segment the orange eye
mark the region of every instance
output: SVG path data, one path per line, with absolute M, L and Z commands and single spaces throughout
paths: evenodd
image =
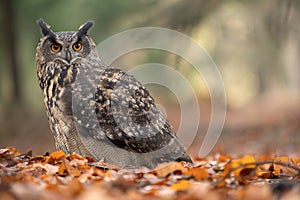
M 56 43 L 55 43 L 51 45 L 51 48 L 52 52 L 57 53 L 61 51 L 61 45 Z
M 73 49 L 76 51 L 78 51 L 82 49 L 82 45 L 81 42 L 77 42 L 73 44 Z

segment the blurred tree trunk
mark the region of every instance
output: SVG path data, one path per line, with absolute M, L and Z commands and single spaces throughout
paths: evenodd
M 14 9 L 13 4 L 14 6 L 14 0 L 1 0 L 2 5 L 3 21 L 3 27 L 4 45 L 6 54 L 5 56 L 7 59 L 7 64 L 6 68 L 8 69 L 11 82 L 11 97 L 9 98 L 12 103 L 19 103 L 21 100 L 20 79 L 19 74 L 19 69 L 17 61 L 16 43 L 16 39 L 15 35 L 16 31 L 14 26 L 15 24 L 15 16 Z
M 258 70 L 257 70 L 260 86 L 260 94 L 265 93 L 273 89 L 272 87 L 277 87 L 285 84 L 288 80 L 288 75 L 286 70 L 283 66 L 282 57 L 284 47 L 287 42 L 289 32 L 294 29 L 295 24 L 289 19 L 291 14 L 292 9 L 295 5 L 295 0 L 288 0 L 284 1 L 278 0 L 271 0 L 264 3 L 266 4 L 260 4 L 257 6 L 261 6 L 264 8 L 260 12 L 260 17 L 263 21 L 264 29 L 263 27 L 259 27 L 260 32 L 259 37 L 262 37 L 257 40 L 259 46 L 262 51 L 258 51 L 260 64 L 258 64 Z M 270 55 L 273 55 L 272 59 L 264 57 L 266 54 L 261 52 L 271 52 Z M 264 37 L 260 36 L 264 35 Z

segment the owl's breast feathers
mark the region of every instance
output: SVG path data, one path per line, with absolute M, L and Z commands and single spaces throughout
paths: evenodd
M 68 116 L 72 115 L 72 106 L 71 108 L 72 100 L 72 84 L 75 82 L 77 74 L 79 70 L 77 65 L 55 66 L 58 64 L 54 64 L 48 67 L 43 75 L 40 80 L 40 85 L 44 92 L 44 97 L 45 103 L 47 108 L 52 110 L 51 114 L 54 115 L 60 111 L 62 115 L 68 115 Z

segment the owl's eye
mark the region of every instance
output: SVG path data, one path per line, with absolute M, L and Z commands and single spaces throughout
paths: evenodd
M 56 43 L 55 43 L 51 45 L 51 51 L 55 53 L 57 53 L 61 51 L 61 45 Z
M 82 45 L 81 42 L 77 42 L 73 44 L 73 49 L 76 51 L 80 51 L 82 49 Z

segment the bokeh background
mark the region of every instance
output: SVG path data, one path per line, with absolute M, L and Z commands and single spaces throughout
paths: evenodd
M 43 18 L 56 31 L 75 30 L 83 23 L 89 20 L 93 20 L 95 25 L 91 32 L 96 44 L 115 34 L 132 28 L 152 26 L 168 28 L 182 32 L 194 39 L 205 48 L 218 67 L 223 79 L 227 97 L 227 114 L 224 130 L 214 150 L 222 150 L 235 154 L 245 153 L 269 152 L 273 154 L 289 154 L 299 152 L 300 132 L 300 2 L 296 0 L 273 0 L 257 1 L 213 0 L 209 1 L 201 0 L 174 0 L 170 1 L 148 0 L 131 1 L 117 0 L 106 1 L 90 0 L 63 0 L 59 1 L 19 0 L 0 0 L 0 7 L 0 128 L 0 147 L 13 146 L 22 151 L 33 150 L 35 154 L 54 150 L 54 141 L 51 135 L 43 105 L 42 94 L 37 82 L 35 60 L 35 49 L 41 33 L 35 21 L 39 18 Z M 165 64 L 177 70 L 189 80 L 197 94 L 201 111 L 201 118 L 199 135 L 188 150 L 192 155 L 196 156 L 210 119 L 210 96 L 204 81 L 187 62 L 178 56 L 166 52 L 155 50 L 145 50 L 126 54 L 112 64 L 127 71 L 133 67 L 144 63 L 155 62 Z M 154 85 L 147 85 L 156 99 L 176 130 L 180 121 L 180 108 L 175 96 L 168 89 Z

